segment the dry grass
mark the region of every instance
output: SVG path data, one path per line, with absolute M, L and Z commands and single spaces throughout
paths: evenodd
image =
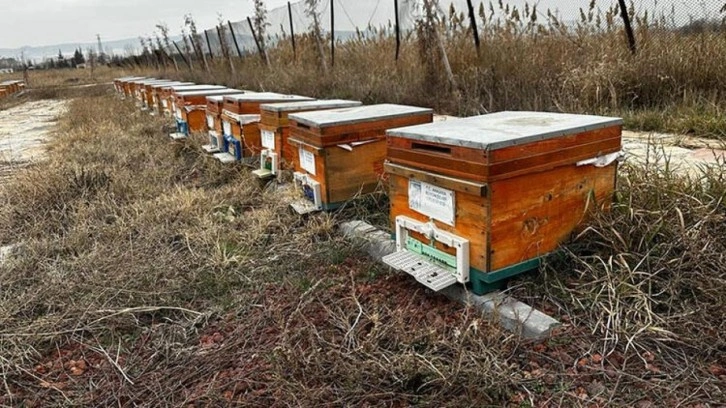
M 499 401 L 508 395 L 510 370 L 505 353 L 517 343 L 468 310 L 423 293 L 414 283 L 383 272 L 336 236 L 332 216 L 321 214 L 304 219 L 294 216 L 273 192 L 263 192 L 245 169 L 225 167 L 200 152 L 199 144 L 172 144 L 163 135 L 163 123 L 107 96 L 77 99 L 61 123 L 58 138 L 52 143 L 50 161 L 21 172 L 0 194 L 0 236 L 4 243 L 21 243 L 14 258 L 0 270 L 0 366 L 5 382 L 0 388 L 0 403 L 45 406 L 58 404 L 107 405 L 116 401 L 152 406 L 185 404 L 214 405 L 230 400 L 265 405 L 340 403 L 439 401 Z M 480 376 L 485 367 L 502 365 L 502 369 Z M 478 391 L 470 395 L 463 392 L 467 384 Z M 408 293 L 407 299 L 399 303 L 397 293 Z M 459 376 L 466 381 L 451 386 Z M 509 346 L 491 349 L 505 341 Z
M 200 152 L 201 137 L 186 144 L 172 143 L 163 135 L 165 123 L 105 94 L 75 100 L 60 124 L 49 161 L 22 171 L 0 191 L 0 242 L 20 244 L 12 260 L 0 269 L 0 404 L 36 406 L 132 406 L 216 406 L 232 403 L 257 406 L 409 406 L 677 406 L 719 406 L 726 400 L 718 387 L 723 378 L 723 286 L 722 249 L 723 183 L 712 177 L 708 188 L 663 174 L 632 168 L 625 171 L 620 199 L 610 215 L 603 215 L 538 277 L 514 281 L 512 291 L 562 318 L 565 323 L 545 344 L 525 344 L 473 311 L 427 292 L 409 278 L 386 271 L 339 238 L 334 224 L 351 216 L 385 223 L 385 197 L 372 196 L 337 213 L 301 218 L 291 213 L 277 192 L 260 187 L 244 168 L 224 167 Z
M 478 54 L 473 44 L 466 20 L 450 19 L 441 22 L 438 31 L 444 34 L 445 46 L 458 87 L 450 88 L 434 46 L 420 47 L 414 36 L 404 38 L 399 62 L 394 61 L 395 39 L 386 32 L 337 44 L 336 65 L 329 75 L 320 75 L 317 51 L 309 35 L 298 39 L 298 56 L 294 58 L 289 40 L 284 39 L 269 51 L 271 67 L 267 68 L 255 54 L 238 61 L 237 75 L 231 75 L 227 61 L 215 59 L 211 74 L 199 69 L 191 73 L 180 64 L 181 72 L 159 72 L 137 71 L 142 74 L 164 76 L 201 82 L 213 82 L 241 88 L 295 93 L 323 98 L 341 97 L 361 100 L 366 103 L 402 103 L 435 108 L 438 112 L 462 116 L 502 110 L 539 110 L 622 115 L 630 128 L 689 134 L 719 138 L 726 136 L 724 114 L 726 97 L 726 40 L 722 31 L 705 31 L 687 34 L 668 29 L 665 23 L 644 23 L 641 17 L 636 25 L 639 53 L 631 56 L 620 27 L 606 24 L 606 16 L 585 21 L 574 27 L 565 27 L 554 20 L 531 22 L 531 15 L 519 10 L 519 15 L 491 21 L 481 30 L 482 46 Z

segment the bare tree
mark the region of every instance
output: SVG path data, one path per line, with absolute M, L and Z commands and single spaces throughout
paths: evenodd
M 167 52 L 167 55 L 172 56 L 174 52 L 171 46 L 171 42 L 169 38 L 169 31 L 168 26 L 164 23 L 160 23 L 156 25 L 156 27 L 160 34 L 163 41 L 163 46 L 159 43 L 159 47 Z M 170 57 L 174 65 L 176 71 L 178 72 L 179 68 L 176 59 L 172 57 Z M 157 41 L 159 41 L 159 37 L 157 34 Z
M 193 70 L 192 53 L 192 47 L 188 39 L 185 28 L 183 26 L 181 32 L 184 48 L 183 50 L 186 55 L 186 57 L 189 67 L 190 70 Z
M 201 37 L 198 32 L 195 22 L 191 14 L 184 15 L 185 26 L 189 28 L 190 33 L 192 40 L 192 45 L 198 52 L 203 62 L 206 71 L 209 72 L 210 71 L 202 43 Z
M 267 21 L 267 10 L 263 0 L 253 0 L 254 6 L 254 13 L 253 24 L 259 44 L 261 50 L 264 56 L 266 62 L 269 66 L 269 59 L 267 54 L 265 38 L 266 34 L 266 28 L 270 25 Z
M 312 20 L 310 30 L 317 45 L 319 57 L 319 62 L 326 76 L 329 73 L 325 59 L 325 54 L 322 42 L 323 38 L 322 39 L 321 17 L 318 9 L 319 7 L 320 0 L 305 0 L 305 14 Z

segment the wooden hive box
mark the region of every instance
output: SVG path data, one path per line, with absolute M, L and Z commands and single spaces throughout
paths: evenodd
M 127 76 L 128 77 L 123 77 L 114 79 L 114 87 L 116 91 L 116 92 L 122 96 L 124 96 L 125 93 L 125 89 L 129 81 L 139 79 L 141 79 L 141 77 Z
M 471 283 L 474 293 L 481 294 L 501 286 L 507 278 L 537 267 L 541 258 L 557 248 L 585 218 L 588 211 L 611 201 L 616 182 L 617 162 L 621 147 L 622 120 L 618 118 L 539 112 L 502 112 L 426 125 L 389 130 L 388 135 L 388 153 L 385 168 L 389 178 L 391 223 L 395 227 L 397 252 L 384 258 L 385 263 L 415 276 L 418 281 L 436 291 L 456 283 Z
M 151 91 L 154 85 L 161 84 L 172 84 L 178 81 L 174 81 L 165 79 L 161 79 L 159 80 L 145 81 L 139 84 L 139 91 L 141 107 L 143 110 L 150 109 L 152 104 L 150 102 L 152 96 Z
M 288 115 L 301 112 L 333 109 L 354 107 L 362 105 L 361 101 L 338 100 L 320 100 L 316 101 L 308 101 L 265 104 L 261 105 L 261 117 L 259 125 L 261 136 L 262 150 L 260 160 L 260 168 L 253 173 L 262 178 L 272 177 L 280 174 L 281 170 L 291 169 L 294 157 L 299 152 L 287 143 L 289 132 L 289 122 Z
M 300 214 L 312 211 L 334 209 L 358 195 L 372 192 L 377 186 L 383 172 L 383 162 L 386 155 L 385 131 L 392 128 L 432 122 L 433 113 L 431 109 L 400 105 L 382 104 L 341 109 L 299 113 L 289 115 L 290 127 L 290 135 L 287 141 L 299 152 L 294 159 L 294 174 L 295 184 L 303 191 L 305 199 L 292 205 Z
M 149 103 L 149 99 L 151 99 L 151 94 L 149 91 L 149 89 L 158 84 L 171 84 L 176 82 L 165 79 L 163 80 L 144 81 L 138 85 L 138 99 L 137 103 L 142 110 L 147 110 L 151 108 L 151 104 Z
M 23 81 L 13 80 L 9 80 L 1 83 L 0 84 L 0 88 L 5 89 L 8 96 L 16 93 L 20 91 L 20 87 L 19 84 Z
M 314 100 L 311 98 L 302 96 L 265 92 L 259 92 L 233 96 L 225 96 L 223 104 L 221 117 L 224 140 L 219 153 L 214 154 L 216 158 L 224 163 L 243 161 L 247 163 L 253 162 L 259 155 L 262 149 L 258 124 L 260 119 L 260 105 L 266 103 Z
M 184 91 L 177 91 L 173 93 L 175 112 L 175 116 L 177 123 L 177 133 L 169 135 L 174 139 L 180 139 L 188 137 L 191 132 L 200 132 L 206 130 L 206 100 L 207 96 L 223 95 L 231 95 L 239 93 L 243 91 L 228 88 L 220 89 Z
M 130 98 L 135 102 L 138 107 L 141 103 L 141 89 L 146 82 L 155 82 L 160 80 L 156 78 L 142 78 L 142 79 L 130 81 Z
M 146 78 L 142 77 L 134 77 L 124 81 L 122 81 L 124 94 L 124 98 L 133 98 L 134 88 L 133 82 L 137 80 L 142 80 Z
M 207 102 L 206 107 L 206 118 L 209 140 L 209 144 L 203 145 L 202 149 L 209 153 L 219 153 L 224 142 L 224 138 L 222 121 L 221 117 L 225 95 L 220 95 L 218 96 L 209 96 L 206 98 Z M 240 91 L 240 94 L 228 95 L 229 96 L 236 96 L 251 92 L 246 91 Z
M 146 99 L 147 106 L 151 108 L 153 114 L 160 114 L 163 112 L 163 108 L 160 97 L 160 92 L 163 87 L 178 86 L 183 86 L 194 85 L 194 83 L 188 82 L 182 82 L 174 81 L 172 82 L 168 82 L 154 83 L 146 86 L 147 89 L 146 94 L 147 101 Z
M 175 98 L 174 93 L 179 92 L 204 91 L 226 89 L 226 87 L 218 85 L 198 84 L 192 85 L 176 85 L 162 86 L 159 92 L 164 115 L 175 117 L 177 113 L 175 106 Z

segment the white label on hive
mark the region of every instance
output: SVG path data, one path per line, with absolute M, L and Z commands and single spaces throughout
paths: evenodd
M 313 175 L 316 175 L 315 156 L 313 153 L 306 150 L 301 147 L 299 149 L 299 157 L 301 168 Z
M 455 195 L 454 191 L 442 188 L 423 182 L 415 180 L 409 180 L 409 208 L 413 210 L 454 227 L 455 217 Z
M 231 124 L 227 121 L 223 121 L 223 134 L 228 136 L 232 136 Z
M 261 142 L 263 147 L 265 148 L 274 150 L 275 148 L 275 135 L 273 132 L 266 130 L 261 130 Z
M 214 129 L 214 117 L 211 115 L 207 114 L 206 117 L 207 121 L 207 125 L 209 129 Z

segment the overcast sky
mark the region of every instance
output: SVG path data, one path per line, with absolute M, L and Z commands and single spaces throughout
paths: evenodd
M 0 0 L 0 48 L 17 48 L 25 45 L 34 46 L 54 45 L 64 43 L 93 43 L 97 33 L 106 41 L 152 36 L 157 23 L 164 22 L 168 25 L 171 35 L 179 35 L 185 14 L 192 13 L 200 30 L 216 26 L 219 12 L 224 20 L 239 21 L 252 14 L 254 0 L 39 0 Z M 336 0 L 340 15 L 338 29 L 350 29 L 343 26 L 349 21 L 356 20 L 361 28 L 370 23 L 384 24 L 393 18 L 393 2 L 389 0 Z M 682 22 L 687 21 L 689 17 L 719 17 L 718 9 L 723 3 L 719 0 L 635 0 L 636 12 L 651 11 L 651 16 L 673 9 L 675 17 Z M 561 11 L 565 20 L 579 18 L 579 7 L 587 8 L 591 0 L 504 0 L 509 4 L 522 8 L 525 3 L 538 3 L 540 15 L 548 9 Z M 285 5 L 288 0 L 264 0 L 268 10 Z M 457 3 L 457 10 L 466 10 L 466 0 L 441 0 L 440 4 Z M 617 0 L 597 0 L 596 5 L 605 9 Z M 327 10 L 328 1 L 323 1 L 323 15 Z M 490 0 L 475 0 L 476 5 L 482 1 L 487 5 Z M 273 20 L 272 32 L 279 22 Z M 287 19 L 287 12 L 277 17 Z M 327 25 L 327 18 L 323 18 L 323 24 Z M 400 4 L 411 0 L 400 0 Z
M 217 24 L 219 12 L 225 20 L 240 20 L 251 14 L 253 9 L 253 0 L 63 0 L 0 0 L 0 48 L 15 48 L 27 45 L 34 46 L 52 45 L 62 43 L 81 43 L 94 42 L 96 34 L 100 34 L 102 39 L 107 41 L 152 35 L 156 23 L 164 22 L 168 25 L 172 34 L 178 34 L 183 24 L 183 16 L 189 12 L 193 15 L 199 28 L 209 28 Z M 265 0 L 268 9 L 286 4 L 287 0 Z

